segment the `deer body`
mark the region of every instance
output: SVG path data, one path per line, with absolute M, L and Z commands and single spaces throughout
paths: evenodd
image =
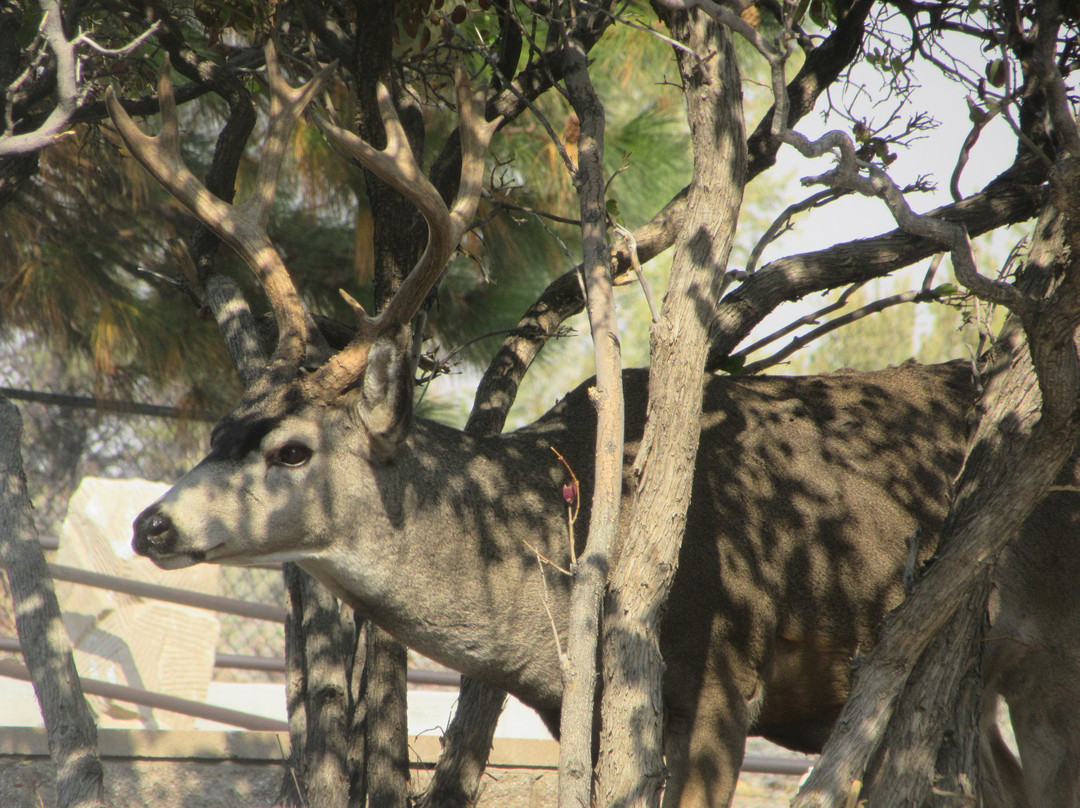
M 683 549 L 662 632 L 674 795 L 695 776 L 692 765 L 680 774 L 681 744 L 687 758 L 727 771 L 708 787 L 708 804 L 726 806 L 748 731 L 805 752 L 820 749 L 847 695 L 851 660 L 870 643 L 882 616 L 900 600 L 908 537 L 919 527 L 924 545 L 932 547 L 947 508 L 949 484 L 963 456 L 965 413 L 973 398 L 969 371 L 955 364 L 925 367 L 912 364 L 878 373 L 840 373 L 818 377 L 709 378 L 706 382 L 701 444 Z M 596 419 L 583 384 L 535 424 L 504 436 L 481 440 L 419 418 L 406 430 L 392 457 L 373 458 L 360 403 L 327 407 L 302 403 L 296 411 L 248 405 L 219 426 L 212 453 L 136 521 L 135 549 L 167 567 L 207 561 L 295 560 L 349 604 L 413 648 L 470 676 L 496 684 L 537 709 L 554 730 L 563 689 L 551 620 L 565 643 L 570 582 L 536 555 L 568 567 L 567 513 L 561 490 L 569 474 L 550 448 L 557 448 L 582 482 L 582 501 L 589 503 Z M 647 378 L 643 370 L 626 372 L 627 475 L 644 422 Z M 576 530 L 583 539 L 588 513 L 582 512 Z
M 285 82 L 269 44 L 266 71 L 274 99 L 254 194 L 236 206 L 210 195 L 183 164 L 167 63 L 159 84 L 163 129 L 155 138 L 142 133 L 110 93 L 106 98 L 117 130 L 136 159 L 250 266 L 273 306 L 279 345 L 234 411 L 215 427 L 210 454 L 135 521 L 134 549 L 167 569 L 203 562 L 295 561 L 359 611 L 408 645 L 468 675 L 501 686 L 538 710 L 554 731 L 562 693 L 555 634 L 565 643 L 570 581 L 541 558 L 569 567 L 568 526 L 562 487 L 571 480 L 554 447 L 582 482 L 576 534 L 584 541 L 592 490 L 596 416 L 583 385 L 532 426 L 485 440 L 412 417 L 413 371 L 411 321 L 475 214 L 488 140 L 500 122 L 484 120 L 484 95 L 469 92 L 461 72 L 457 89 L 462 162 L 458 196 L 449 208 L 416 164 L 386 88 L 377 91 L 388 144 L 381 152 L 329 123 L 323 130 L 334 145 L 415 202 L 428 224 L 428 241 L 417 264 L 379 316 L 372 318 L 349 297 L 358 321 L 353 339 L 332 357 L 264 228 L 289 131 L 328 73 L 297 89 Z M 848 694 L 850 663 L 902 595 L 903 570 L 935 544 L 965 447 L 965 416 L 975 397 L 968 370 L 956 364 L 810 377 L 702 378 L 705 389 L 699 453 L 679 563 L 662 627 L 668 806 L 728 806 L 749 731 L 801 750 L 820 749 Z M 1000 786 L 1002 807 L 1080 808 L 1080 653 L 1080 598 L 1062 558 L 1074 564 L 1079 519 L 1069 496 L 1055 496 L 1056 507 L 1040 509 L 1000 570 L 993 639 L 987 645 L 988 717 L 1000 692 L 1009 698 L 1026 771 L 1019 772 L 989 720 L 984 725 L 988 765 L 979 776 Z M 632 513 L 630 469 L 646 417 L 646 374 L 631 370 L 626 377 L 626 450 L 621 536 Z

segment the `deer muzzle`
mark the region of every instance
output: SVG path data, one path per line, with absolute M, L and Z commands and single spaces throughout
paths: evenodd
M 171 518 L 160 509 L 158 505 L 153 505 L 142 512 L 133 523 L 133 536 L 132 547 L 136 554 L 148 557 L 156 563 L 163 566 L 163 561 L 176 554 L 178 539 L 178 532 Z M 188 558 L 187 564 L 195 563 L 198 558 Z

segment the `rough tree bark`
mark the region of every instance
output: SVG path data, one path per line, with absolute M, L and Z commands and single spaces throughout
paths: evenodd
M 852 694 L 820 761 L 793 806 L 843 806 L 850 793 L 857 793 L 873 760 L 888 744 L 889 722 L 896 714 L 915 666 L 932 640 L 940 636 L 965 602 L 985 581 L 1002 550 L 1042 497 L 1074 449 L 1080 432 L 1080 362 L 1077 355 L 1076 334 L 1080 319 L 1080 217 L 1071 202 L 1080 183 L 1077 162 L 1070 158 L 1061 165 L 1052 185 L 1069 249 L 1061 283 L 1044 299 L 1033 299 L 1021 316 L 1028 347 L 1017 351 L 1000 379 L 1001 386 L 970 447 L 959 482 L 957 498 L 942 535 L 943 551 L 904 603 L 886 619 L 880 640 L 869 658 L 856 671 Z M 925 763 L 915 762 L 898 772 L 880 771 L 876 780 L 895 794 L 925 794 Z
M 409 771 L 407 738 L 406 649 L 378 626 L 369 625 L 365 626 L 366 660 L 362 679 L 366 760 L 366 790 L 369 808 L 404 808 L 409 798 Z M 394 5 L 376 0 L 366 0 L 358 5 L 366 24 L 359 27 L 354 71 L 359 112 L 358 132 L 364 140 L 380 149 L 385 143 L 383 124 L 374 96 L 377 81 L 390 87 L 414 155 L 424 155 L 424 121 L 412 97 L 397 87 L 393 77 L 392 33 L 394 29 Z M 374 299 L 376 313 L 380 312 L 408 275 L 426 241 L 420 216 L 407 200 L 368 171 L 363 172 L 373 217 Z M 422 340 L 423 315 L 419 317 L 414 344 Z M 357 797 L 362 806 L 363 791 Z
M 978 727 L 982 681 L 979 675 L 983 638 L 987 625 L 987 604 L 990 593 L 988 568 L 981 579 L 973 582 L 970 593 L 957 609 L 955 618 L 945 625 L 921 657 L 898 700 L 881 747 L 890 750 L 871 765 L 863 792 L 873 805 L 889 808 L 915 804 L 967 805 L 976 797 L 975 784 L 988 785 L 978 772 Z M 1039 382 L 1020 322 L 1014 317 L 1008 321 L 982 372 L 987 385 L 977 408 L 983 413 L 970 443 L 972 449 L 965 463 L 951 523 L 985 500 L 1010 494 L 992 491 L 999 465 L 1023 461 L 1020 455 L 1034 427 L 1033 421 L 1042 409 Z M 1038 298 L 1077 270 L 1066 235 L 1067 217 L 1049 204 L 1035 227 L 1032 245 L 1017 280 L 1018 288 Z M 1063 189 L 1061 175 L 1054 181 L 1058 194 L 1075 195 L 1075 177 L 1072 189 Z M 946 533 L 937 552 L 947 551 L 956 534 Z M 943 665 L 940 660 L 949 659 L 953 664 Z
M 372 623 L 364 622 L 366 652 L 362 683 L 364 722 L 362 735 L 365 745 L 366 782 L 364 790 L 354 790 L 350 804 L 360 808 L 364 807 L 363 794 L 367 795 L 367 808 L 405 808 L 408 799 L 409 771 L 407 725 L 407 652 L 405 646 Z
M 57 802 L 60 808 L 104 808 L 103 771 L 97 752 L 97 733 L 93 716 L 85 700 L 51 579 L 32 518 L 32 506 L 27 492 L 21 454 L 22 421 L 18 408 L 5 398 L 0 398 L 0 560 L 6 573 L 15 608 L 17 632 L 46 726 L 50 752 L 56 766 Z
M 694 151 L 694 173 L 683 228 L 678 238 L 669 287 L 660 318 L 652 327 L 648 418 L 633 472 L 636 482 L 629 534 L 612 577 L 604 608 L 602 718 L 598 787 L 599 804 L 627 806 L 657 805 L 664 780 L 662 678 L 663 665 L 659 650 L 659 626 L 664 604 L 677 566 L 699 437 L 702 394 L 701 371 L 705 363 L 712 317 L 724 286 L 725 272 L 741 201 L 747 161 L 743 125 L 740 77 L 728 33 L 699 12 L 673 12 L 657 9 L 672 37 L 690 50 L 677 49 Z M 726 705 L 731 709 L 746 709 L 744 705 Z
M 565 655 L 562 659 L 564 688 L 560 725 L 559 808 L 574 808 L 592 804 L 593 743 L 596 696 L 600 609 L 619 521 L 624 431 L 624 408 L 621 372 L 621 350 L 618 337 L 606 227 L 606 184 L 603 166 L 604 109 L 588 75 L 585 50 L 579 41 L 568 37 L 565 49 L 565 79 L 569 98 L 580 123 L 577 164 L 573 175 L 580 202 L 584 276 L 596 367 L 596 382 L 590 394 L 597 411 L 596 458 L 588 543 L 580 559 L 571 565 L 573 584 Z
M 506 700 L 506 691 L 467 677 L 462 677 L 455 717 L 444 735 L 444 748 L 428 788 L 418 800 L 418 808 L 465 808 L 474 804 L 482 774 L 486 766 L 496 727 Z
M 364 785 L 363 751 L 353 760 L 351 705 L 348 673 L 353 669 L 344 655 L 346 649 L 357 647 L 356 631 L 347 632 L 337 599 L 294 564 L 287 564 L 283 571 L 290 610 L 286 618 L 287 694 L 290 741 L 290 764 L 283 782 L 279 801 L 288 805 L 364 806 L 362 789 L 358 800 L 351 797 L 353 783 Z

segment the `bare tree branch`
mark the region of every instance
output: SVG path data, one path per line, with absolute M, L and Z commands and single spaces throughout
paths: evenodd
M 725 296 L 717 311 L 707 369 L 716 370 L 749 332 L 782 302 L 798 300 L 808 294 L 881 277 L 941 251 L 941 243 L 897 229 L 876 237 L 838 244 L 824 250 L 778 259 L 750 276 L 742 285 Z M 1046 197 L 1046 173 L 1041 162 L 1028 154 L 981 191 L 958 204 L 948 205 L 925 214 L 956 223 L 973 237 L 1008 224 L 1026 220 L 1037 214 Z
M 787 110 L 788 125 L 792 126 L 812 110 L 817 100 L 832 84 L 858 54 L 863 41 L 866 18 L 875 0 L 856 0 L 844 13 L 836 26 L 822 43 L 809 54 L 797 74 L 787 86 L 788 105 Z M 686 207 L 688 187 L 681 190 L 650 223 L 636 231 L 640 262 L 645 263 L 671 246 L 680 230 Z M 781 142 L 771 131 L 776 109 L 769 109 L 747 140 L 748 156 L 747 181 L 773 166 Z M 618 274 L 630 269 L 630 255 L 624 246 L 617 246 L 615 253 Z
M 1056 49 L 1062 17 L 1062 12 L 1059 0 L 1040 0 L 1036 4 L 1037 34 L 1036 47 L 1031 62 L 1034 72 L 1038 76 L 1047 98 L 1050 115 L 1054 130 L 1061 139 L 1066 150 L 1075 157 L 1080 158 L 1080 130 L 1077 126 L 1075 114 L 1069 101 L 1064 80 L 1057 64 Z
M 121 55 L 139 48 L 158 29 L 158 22 L 152 25 L 124 46 L 110 50 L 99 45 L 87 34 L 82 34 L 70 40 L 65 36 L 62 11 L 59 0 L 42 0 L 41 5 L 44 11 L 41 26 L 44 41 L 55 58 L 56 102 L 46 119 L 33 131 L 16 133 L 14 120 L 15 96 L 23 80 L 29 78 L 35 66 L 30 64 L 23 76 L 4 88 L 6 96 L 3 108 L 6 119 L 0 133 L 0 158 L 29 154 L 46 148 L 69 130 L 88 91 L 87 86 L 80 86 L 80 64 L 76 49 L 82 44 L 100 53 L 108 55 Z
M 592 805 L 593 747 L 600 607 L 615 544 L 621 502 L 624 414 L 620 349 L 610 271 L 610 256 L 606 230 L 605 179 L 603 163 L 604 110 L 587 71 L 586 52 L 581 43 L 569 35 L 565 41 L 565 80 L 570 99 L 581 125 L 577 169 L 573 178 L 580 198 L 583 250 L 583 272 L 587 289 L 587 305 L 593 338 L 596 372 L 593 402 L 597 410 L 596 460 L 588 545 L 572 569 L 574 576 L 563 678 L 564 682 L 561 721 L 559 808 Z
M 56 104 L 45 121 L 34 131 L 22 134 L 13 134 L 11 126 L 5 127 L 7 133 L 0 138 L 0 157 L 29 153 L 45 148 L 67 129 L 80 100 L 80 90 L 77 77 L 78 65 L 74 42 L 67 40 L 63 30 L 63 23 L 59 0 L 41 0 L 44 13 L 41 28 L 45 39 L 56 60 Z M 4 108 L 10 116 L 13 106 L 10 94 Z
M 780 363 L 793 354 L 825 335 L 868 316 L 901 304 L 917 302 L 928 302 L 937 300 L 936 296 L 925 290 L 912 290 L 876 300 L 843 315 L 834 318 L 825 323 L 794 339 L 784 348 L 761 360 L 745 365 L 740 372 L 750 375 L 759 373 Z M 798 322 L 804 324 L 810 318 L 801 318 Z M 751 346 L 744 354 L 749 355 L 755 346 Z
M 700 783 L 686 783 L 697 750 L 688 736 L 664 745 L 663 724 L 665 716 L 659 636 L 661 616 L 678 567 L 700 436 L 703 389 L 700 373 L 708 348 L 711 316 L 728 280 L 726 267 L 732 245 L 745 182 L 746 158 L 739 70 L 728 33 L 702 14 L 658 11 L 674 37 L 687 48 L 676 50 L 686 101 L 694 153 L 694 178 L 688 200 L 688 215 L 679 238 L 659 322 L 651 327 L 648 415 L 631 474 L 635 484 L 628 530 L 605 600 L 603 628 L 600 757 L 597 769 L 599 804 L 642 807 L 658 805 L 666 768 L 671 769 L 675 792 L 665 797 L 670 804 L 705 802 Z M 715 779 L 707 787 L 725 795 L 733 789 L 739 761 L 726 759 L 713 765 Z M 744 701 L 717 694 L 714 708 L 735 725 L 749 721 Z M 699 53 L 711 53 L 709 60 L 698 60 Z
M 794 804 L 798 808 L 840 806 L 853 781 L 860 781 L 879 745 L 913 668 L 931 641 L 951 620 L 962 602 L 988 573 L 1000 552 L 1045 493 L 1060 468 L 1073 451 L 1080 429 L 1077 411 L 1080 398 L 1080 367 L 1075 340 L 1080 318 L 1080 275 L 1074 258 L 1069 258 L 1061 285 L 1050 296 L 1026 328 L 1030 339 L 1016 341 L 1011 362 L 1006 349 L 1006 365 L 983 398 L 988 414 L 982 419 L 959 482 L 957 498 L 942 538 L 943 551 L 906 601 L 886 619 L 884 630 L 872 656 L 857 671 L 852 693 L 837 726 L 858 728 L 857 733 L 835 734 Z M 1039 401 L 1046 379 L 1053 379 L 1056 389 Z
M 0 561 L 6 573 L 16 612 L 16 625 L 24 657 L 32 678 L 48 734 L 50 752 L 56 765 L 58 804 L 63 808 L 103 808 L 103 771 L 97 752 L 97 733 L 93 715 L 84 699 L 69 640 L 61 619 L 59 606 L 32 518 L 21 458 L 22 419 L 16 406 L 0 396 Z

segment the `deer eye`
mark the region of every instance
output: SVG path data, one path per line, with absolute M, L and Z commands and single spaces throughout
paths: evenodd
M 270 452 L 267 456 L 267 465 L 277 465 L 295 468 L 305 465 L 312 456 L 312 450 L 303 444 L 290 442 Z

